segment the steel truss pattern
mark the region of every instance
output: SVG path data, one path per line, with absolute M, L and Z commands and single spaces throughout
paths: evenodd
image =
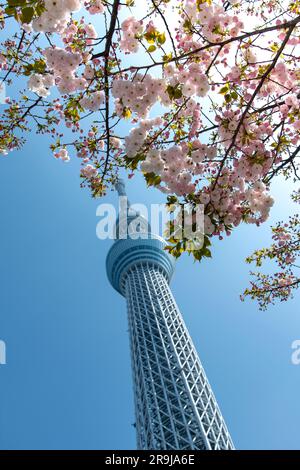
M 201 363 L 170 289 L 164 270 L 154 263 L 145 262 L 133 264 L 122 280 L 127 301 L 135 398 L 137 443 L 139 449 L 158 449 L 169 450 L 173 449 L 226 450 L 234 449 L 233 444 Z

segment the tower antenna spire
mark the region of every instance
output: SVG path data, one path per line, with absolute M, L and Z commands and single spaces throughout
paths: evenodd
M 127 196 L 125 185 L 125 181 L 121 178 L 119 178 L 116 180 L 115 187 L 120 197 L 121 196 Z
M 130 201 L 128 199 L 127 192 L 126 194 L 126 189 L 125 180 L 121 178 L 118 177 L 115 184 L 115 188 L 118 193 L 118 196 L 121 197 L 126 197 L 127 199 L 127 210 L 129 210 L 131 205 Z

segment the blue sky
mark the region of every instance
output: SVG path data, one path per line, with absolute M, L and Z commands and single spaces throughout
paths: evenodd
M 2 182 L 0 187 L 1 221 L 0 245 L 1 257 L 0 338 L 7 344 L 7 366 L 0 366 L 0 449 L 133 449 L 135 445 L 132 387 L 125 302 L 109 285 L 105 272 L 105 257 L 111 242 L 98 240 L 96 236 L 96 208 L 99 202 L 91 199 L 87 193 L 79 188 L 78 160 L 66 165 L 52 158 L 44 139 L 32 134 L 31 142 L 21 151 L 0 159 Z M 243 260 L 253 249 L 268 243 L 270 235 L 268 225 L 259 228 L 244 226 L 214 248 L 213 259 L 197 265 L 186 256 L 178 261 L 172 287 L 238 449 L 275 449 L 300 448 L 299 435 L 300 410 L 299 405 L 300 367 L 291 364 L 291 342 L 300 338 L 299 295 L 288 303 L 272 307 L 265 313 L 259 312 L 255 303 L 239 301 L 239 294 L 248 283 L 248 268 Z M 128 192 L 132 201 L 151 203 L 163 201 L 163 197 L 158 191 L 146 189 L 140 177 L 128 182 Z M 272 213 L 272 221 L 286 216 L 290 212 L 287 186 L 278 183 L 274 188 L 277 204 Z M 103 201 L 116 203 L 116 193 L 110 193 Z

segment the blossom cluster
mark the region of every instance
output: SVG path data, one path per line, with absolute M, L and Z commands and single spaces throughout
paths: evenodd
M 88 12 L 92 15 L 104 13 L 105 9 L 103 4 L 101 0 L 91 0 L 86 4 L 86 8 Z
M 133 127 L 130 132 L 128 136 L 125 137 L 125 142 L 124 146 L 127 157 L 134 158 L 138 152 L 142 150 L 145 141 L 148 135 L 150 130 L 157 126 L 161 125 L 163 120 L 159 117 L 153 119 L 141 120 L 139 126 Z
M 85 178 L 90 179 L 97 177 L 98 173 L 98 172 L 94 165 L 89 164 L 82 168 L 81 173 Z
M 36 74 L 32 74 L 28 82 L 28 86 L 29 90 L 36 93 L 38 96 L 43 97 L 47 97 L 50 93 L 50 89 L 53 85 L 54 87 L 55 81 L 53 75 L 47 74 L 44 75 L 35 73 Z
M 133 17 L 129 17 L 122 22 L 121 28 L 123 35 L 120 44 L 120 48 L 125 52 L 129 53 L 133 53 L 137 52 L 139 47 L 139 43 L 137 37 L 139 35 L 143 32 L 143 22 L 137 20 Z
M 185 67 L 182 66 L 177 69 L 173 66 L 169 64 L 164 67 L 164 74 L 168 79 L 168 83 L 172 86 L 181 85 L 183 95 L 187 97 L 191 97 L 195 95 L 199 97 L 204 97 L 208 92 L 210 88 L 208 78 L 203 71 L 203 66 L 197 63 L 193 63 Z
M 82 55 L 77 52 L 75 53 L 69 52 L 64 49 L 58 47 L 56 48 L 49 47 L 43 52 L 49 69 L 53 72 L 59 91 L 63 94 L 68 93 L 72 93 L 78 90 L 86 90 L 88 83 L 85 77 L 77 77 L 76 72 L 83 59 Z
M 82 5 L 80 0 L 45 0 L 45 6 L 46 10 L 37 18 L 33 20 L 32 25 L 33 29 L 37 32 L 58 33 L 62 33 L 67 26 L 72 12 L 80 11 Z
M 164 104 L 171 103 L 166 92 L 166 84 L 165 80 L 152 77 L 149 73 L 145 78 L 141 74 L 137 74 L 132 81 L 121 79 L 114 80 L 112 87 L 112 95 L 117 99 L 116 104 L 116 110 L 118 114 L 122 115 L 124 107 L 130 108 L 132 112 L 136 113 L 138 117 L 142 118 L 147 117 L 151 107 L 159 100 Z
M 74 20 L 69 22 L 67 27 L 62 31 L 61 36 L 65 44 L 70 47 L 69 51 L 74 53 L 75 51 L 81 52 L 82 46 L 87 47 L 93 45 L 94 40 L 97 38 L 97 33 L 95 28 L 93 24 L 89 23 L 85 23 L 84 18 L 79 21 Z
M 141 120 L 138 126 L 134 127 L 125 139 L 125 149 L 127 157 L 132 158 L 139 154 L 145 154 L 140 166 L 142 173 L 159 175 L 160 181 L 159 188 L 164 192 L 183 196 L 193 193 L 199 194 L 199 202 L 207 206 L 206 215 L 205 230 L 207 234 L 220 233 L 232 225 L 237 226 L 245 219 L 249 223 L 260 224 L 268 218 L 269 212 L 274 202 L 265 185 L 260 181 L 272 165 L 272 159 L 270 153 L 264 152 L 262 146 L 257 144 L 245 146 L 244 152 L 239 159 L 235 159 L 233 165 L 224 168 L 215 184 L 208 184 L 209 179 L 218 171 L 218 164 L 216 160 L 218 152 L 218 146 L 205 144 L 198 139 L 193 139 L 189 144 L 185 142 L 165 148 L 156 148 L 150 143 L 155 141 L 155 135 L 161 131 L 154 129 L 165 124 L 161 118 Z M 196 179 L 192 177 L 200 177 L 207 182 L 198 193 Z M 264 136 L 268 129 L 264 124 L 262 133 Z M 192 102 L 191 108 L 195 107 Z
M 80 101 L 80 105 L 85 109 L 92 111 L 96 111 L 100 109 L 100 105 L 104 103 L 105 99 L 105 95 L 103 91 L 96 91 L 87 96 L 84 96 Z
M 56 159 L 60 159 L 65 162 L 69 162 L 70 161 L 70 157 L 68 153 L 67 149 L 63 148 L 53 154 Z
M 276 226 L 272 228 L 273 236 L 272 234 L 273 243 L 269 247 L 257 250 L 252 255 L 247 258 L 247 263 L 255 263 L 257 267 L 262 266 L 264 260 L 273 261 L 279 270 L 271 274 L 266 275 L 260 272 L 250 272 L 253 278 L 250 288 L 245 290 L 242 300 L 247 296 L 257 300 L 261 309 L 265 310 L 270 303 L 274 303 L 275 300 L 285 301 L 292 296 L 294 290 L 299 287 L 300 283 L 299 272 L 297 272 L 299 263 L 298 262 L 300 243 L 299 230 L 300 216 L 296 215 L 289 218 L 287 222 L 279 222 Z
M 198 3 L 193 0 L 186 0 L 184 9 L 187 16 L 192 23 L 200 25 L 202 37 L 211 42 L 216 42 L 223 40 L 227 37 L 236 37 L 240 31 L 244 26 L 243 22 L 239 18 L 239 17 L 226 12 L 223 5 L 203 3 L 199 5 Z
M 154 149 L 149 151 L 145 160 L 141 165 L 141 171 L 152 173 L 153 172 L 157 174 L 161 177 L 161 181 L 167 184 L 168 191 L 179 195 L 189 194 L 195 190 L 195 186 L 192 182 L 192 177 L 191 172 L 187 171 L 190 160 L 187 155 L 187 147 L 186 143 L 181 145 L 169 147 L 168 149 L 159 151 Z

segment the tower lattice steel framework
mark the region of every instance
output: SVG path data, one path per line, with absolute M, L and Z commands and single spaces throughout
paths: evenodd
M 174 271 L 174 259 L 164 249 L 166 242 L 160 237 L 151 233 L 151 228 L 137 213 L 132 212 L 128 204 L 127 211 L 128 219 L 126 229 L 126 234 L 131 222 L 145 227 L 141 231 L 145 234 L 136 239 L 118 237 L 109 251 L 107 258 L 107 273 L 112 286 L 126 298 L 127 302 L 133 376 L 136 421 L 137 449 L 165 450 L 191 449 L 196 450 L 230 450 L 234 448 L 231 438 L 199 358 L 169 286 L 170 280 Z M 120 196 L 125 196 L 124 182 L 118 181 L 117 188 Z M 120 233 L 120 226 L 117 222 L 117 233 Z

